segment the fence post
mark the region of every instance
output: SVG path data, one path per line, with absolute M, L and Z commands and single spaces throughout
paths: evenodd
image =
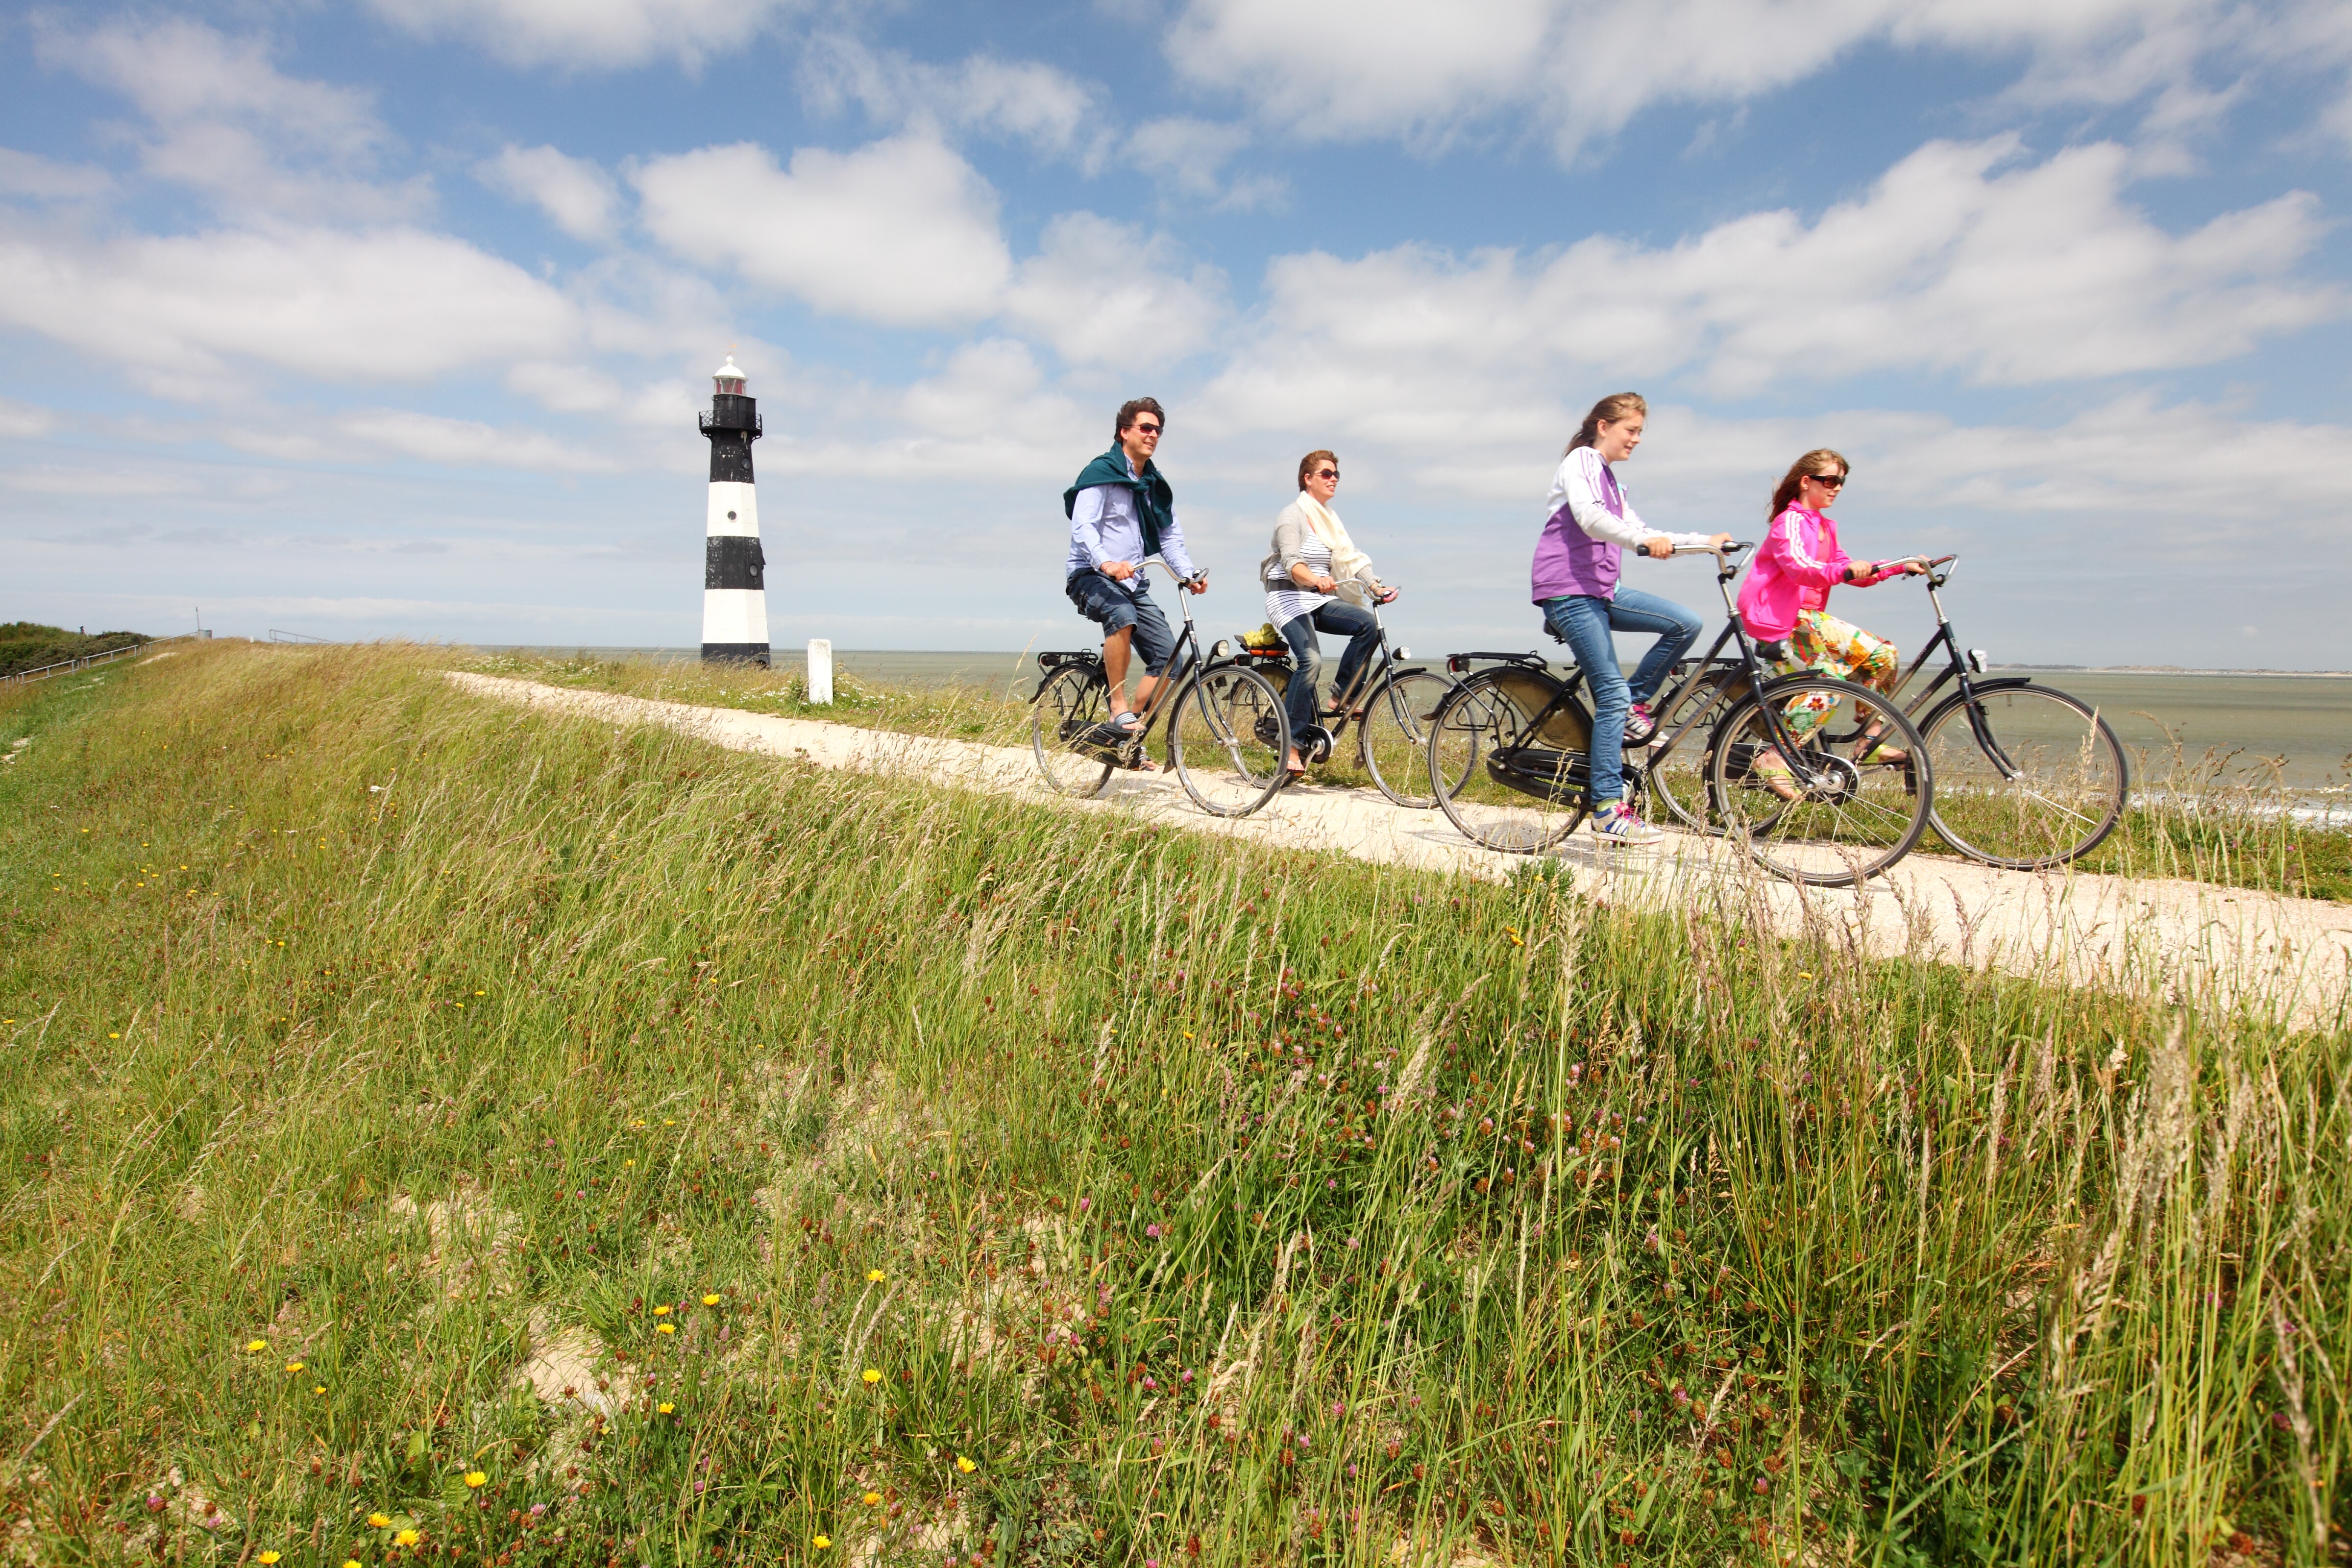
M 832 647 L 829 639 L 810 639 L 807 647 L 807 700 L 810 703 L 830 705 L 834 700 Z

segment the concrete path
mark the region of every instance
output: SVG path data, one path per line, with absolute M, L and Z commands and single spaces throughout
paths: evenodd
M 1944 856 L 1916 853 L 1862 891 L 1801 889 L 1759 874 L 1718 840 L 1680 834 L 1650 849 L 1608 849 L 1580 835 L 1558 856 L 1581 890 L 1613 902 L 1657 907 L 1704 902 L 1788 934 L 1811 927 L 1882 956 L 1905 954 L 2087 984 L 2136 989 L 2213 1009 L 2239 1005 L 2310 1024 L 2343 1027 L 2352 1009 L 2352 906 L 2176 881 L 2074 873 L 2002 872 Z M 1293 785 L 1248 818 L 1215 819 L 1194 808 L 1171 775 L 1116 773 L 1101 799 L 1072 803 L 1045 791 L 1029 751 L 572 689 L 465 672 L 449 672 L 452 684 L 484 698 L 602 722 L 664 726 L 730 749 L 1092 810 L 1116 810 L 1290 850 L 1338 852 L 1369 861 L 1498 879 L 1528 861 L 1480 849 L 1461 837 L 1441 813 L 1401 810 L 1372 791 Z

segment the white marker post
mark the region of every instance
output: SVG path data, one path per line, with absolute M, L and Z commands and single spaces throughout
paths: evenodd
M 830 705 L 834 700 L 832 647 L 829 639 L 810 639 L 807 647 L 807 700 L 810 703 Z

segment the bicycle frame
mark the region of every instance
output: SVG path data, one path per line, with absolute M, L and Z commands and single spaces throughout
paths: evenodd
M 1141 757 L 1143 748 L 1163 710 L 1180 687 L 1207 672 L 1244 661 L 1229 658 L 1203 659 L 1185 582 L 1163 561 L 1151 557 L 1139 565 L 1139 572 L 1158 566 L 1177 588 L 1177 599 L 1183 624 L 1176 638 L 1168 661 L 1143 709 L 1137 714 L 1139 728 L 1114 746 L 1103 748 L 1117 766 L 1133 768 Z M 1077 658 L 1060 658 L 1047 667 L 1041 657 L 1041 678 L 1033 703 L 1042 695 L 1054 671 L 1071 664 L 1091 663 L 1101 668 L 1101 654 L 1097 648 Z
M 1908 717 L 1918 717 L 1948 683 L 1957 683 L 1958 700 L 1966 703 L 1970 729 L 1980 748 L 2006 777 L 2014 777 L 2019 770 L 1984 724 L 1978 693 L 2032 685 L 2030 678 L 2006 677 L 1986 680 L 1974 678 L 1983 675 L 1983 650 L 1962 652 L 1940 598 L 1940 588 L 1947 583 L 1958 557 L 1950 554 L 1929 562 L 1925 582 L 1937 627 L 1895 688 L 1898 693 L 1915 679 L 1939 648 L 1946 655 L 1946 668 L 1903 710 Z

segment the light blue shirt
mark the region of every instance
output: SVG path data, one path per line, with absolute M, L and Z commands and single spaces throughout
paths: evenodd
M 1116 584 L 1131 595 L 1149 591 L 1141 566 L 1145 543 L 1131 488 L 1105 483 L 1078 490 L 1071 516 L 1071 547 L 1066 565 L 1066 579 L 1085 571 L 1098 570 L 1105 561 L 1126 561 L 1139 567 L 1135 575 Z M 1172 512 L 1161 533 L 1160 556 L 1182 579 L 1197 574 L 1185 549 L 1180 525 Z

